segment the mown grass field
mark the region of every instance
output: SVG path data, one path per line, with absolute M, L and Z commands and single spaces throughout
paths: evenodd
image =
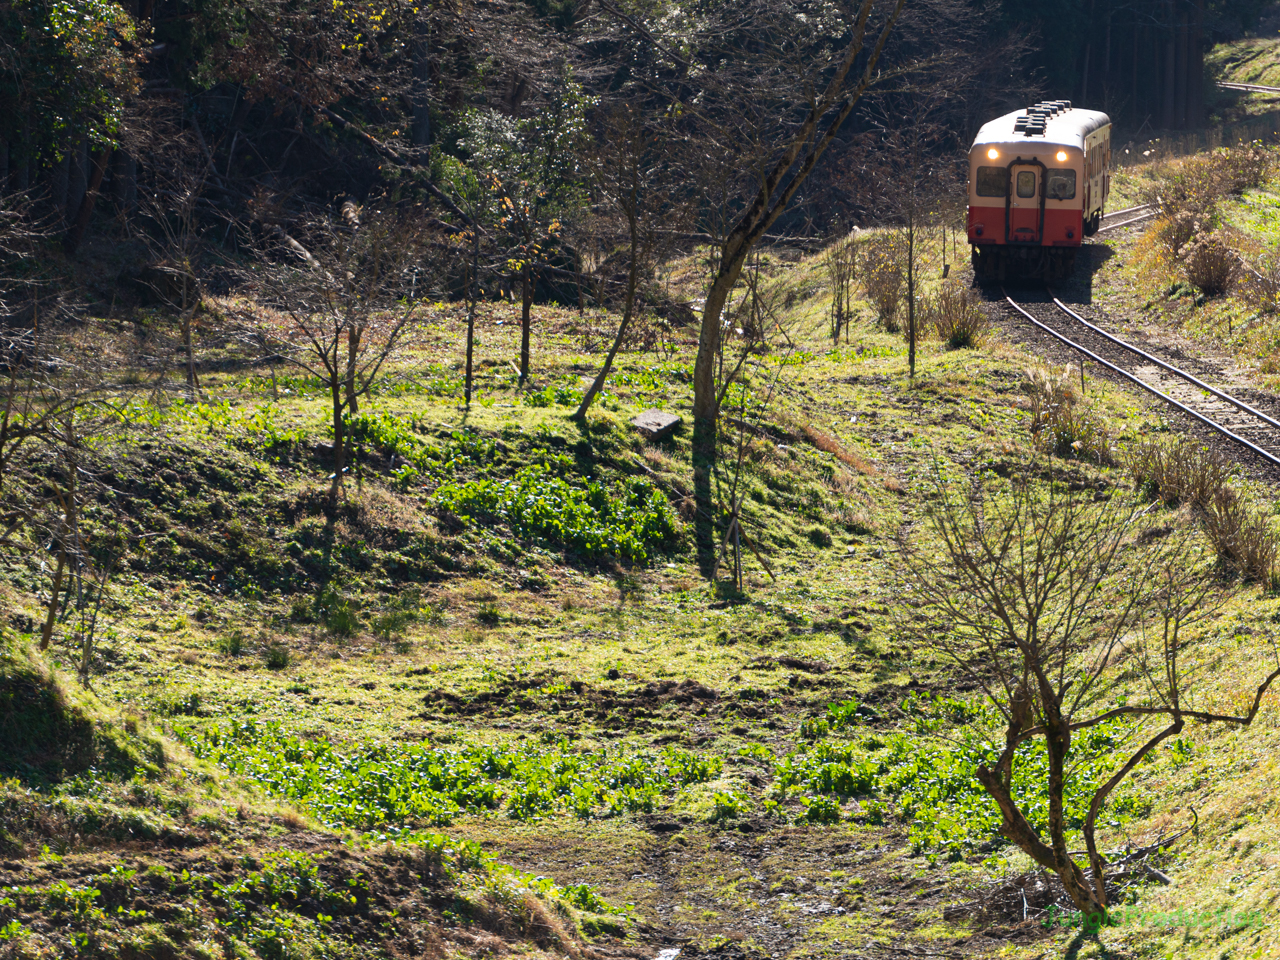
M 957 484 L 982 475 L 997 485 L 1034 459 L 1058 482 L 1113 498 L 1133 493 L 1128 471 L 1035 452 L 1023 374 L 1035 360 L 995 337 L 973 350 L 924 341 L 911 379 L 902 335 L 883 332 L 866 304 L 838 345 L 826 334 L 830 289 L 821 258 L 774 251 L 761 266 L 778 329 L 730 398 L 718 495 L 725 502 L 741 451 L 745 589 L 701 579 L 692 552 L 689 426 L 665 443 L 646 443 L 627 422 L 649 406 L 688 416 L 695 329 L 653 328 L 653 347 L 626 351 L 586 424 L 569 419 L 616 316 L 558 307 L 536 309 L 533 384 L 517 388 L 518 306 L 481 305 L 477 394 L 470 410 L 460 408 L 461 308 L 437 304 L 354 422 L 361 443 L 338 510 L 327 512 L 326 399 L 311 379 L 245 366 L 208 318 L 203 402 L 180 402 L 180 383 L 145 383 L 112 443 L 117 514 L 140 546 L 113 579 L 89 694 L 78 691 L 68 628 L 44 659 L 30 650 L 41 571 L 9 567 L 0 728 L 17 745 L 39 710 L 60 720 L 7 765 L 0 805 L 0 949 L 23 955 L 265 957 L 541 954 L 647 955 L 674 944 L 690 956 L 1015 956 L 1267 956 L 1276 955 L 1275 694 L 1251 730 L 1195 729 L 1142 768 L 1116 802 L 1107 844 L 1150 838 L 1200 818 L 1167 867 L 1177 883 L 1140 892 L 1141 914 L 1090 939 L 1069 928 L 974 927 L 942 912 L 1028 862 L 996 837 L 997 817 L 971 777 L 987 735 L 979 691 L 961 686 L 899 576 L 898 535 L 930 550 L 921 522 L 938 474 Z M 1192 639 L 1192 650 L 1227 654 L 1206 695 L 1229 703 L 1249 687 L 1280 623 L 1280 600 L 1257 586 L 1228 582 L 1229 598 Z M 1117 451 L 1168 430 L 1156 408 L 1092 379 L 1086 405 L 1108 424 Z M 1116 298 L 1159 286 L 1131 242 L 1118 239 L 1092 286 Z M 1115 730 L 1078 745 L 1081 782 L 1103 775 L 1134 731 Z M 672 265 L 666 282 L 696 297 L 696 260 Z M 938 240 L 928 246 L 931 286 L 940 272 Z

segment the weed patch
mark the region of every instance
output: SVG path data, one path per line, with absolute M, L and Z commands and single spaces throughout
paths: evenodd
M 585 753 L 522 747 L 477 746 L 454 751 L 420 746 L 370 745 L 342 753 L 327 741 L 299 739 L 274 724 L 247 723 L 180 734 L 195 753 L 260 786 L 270 794 L 305 806 L 326 824 L 365 827 L 412 823 L 445 824 L 464 814 L 501 814 L 518 821 L 567 814 L 587 819 L 650 811 L 684 787 L 715 779 L 723 761 L 672 748 L 651 754 L 629 754 L 607 750 Z

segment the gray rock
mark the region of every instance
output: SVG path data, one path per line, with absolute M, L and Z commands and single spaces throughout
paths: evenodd
M 682 419 L 678 416 L 656 409 L 651 409 L 643 412 L 631 421 L 632 425 L 643 435 L 652 440 L 663 440 L 671 436 L 682 424 Z

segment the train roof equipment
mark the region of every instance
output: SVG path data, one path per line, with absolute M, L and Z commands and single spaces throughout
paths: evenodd
M 1040 102 L 1022 111 L 1016 111 L 1002 116 L 983 125 L 974 140 L 973 148 L 989 144 L 1009 144 L 1030 139 L 1034 142 L 1079 147 L 1086 136 L 1111 122 L 1105 113 L 1073 107 L 1070 100 L 1052 100 Z

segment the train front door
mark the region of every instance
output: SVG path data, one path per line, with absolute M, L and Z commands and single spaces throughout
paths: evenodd
M 1041 170 L 1038 166 L 1013 164 L 1010 169 L 1009 228 L 1008 241 L 1012 243 L 1027 243 L 1040 244 L 1042 235 Z

